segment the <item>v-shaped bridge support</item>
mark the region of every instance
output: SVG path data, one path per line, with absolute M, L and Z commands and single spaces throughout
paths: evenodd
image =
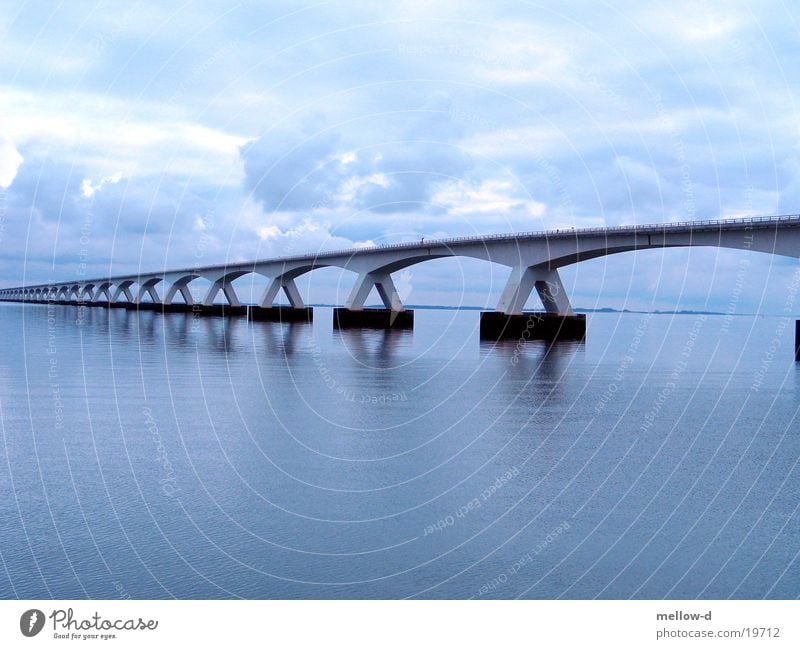
M 533 289 L 537 291 L 547 312 L 562 315 L 574 315 L 569 299 L 557 270 L 551 270 L 539 267 L 514 267 L 498 304 L 497 310 L 509 315 L 516 314 L 522 314 L 525 304 Z
M 346 308 L 352 311 L 359 311 L 364 309 L 365 302 L 374 285 L 380 297 L 386 309 L 393 311 L 403 311 L 404 307 L 390 274 L 386 272 L 361 272 L 351 293 L 346 302 Z
M 282 289 L 293 308 L 305 308 L 304 302 L 293 278 L 277 277 L 272 280 L 263 294 L 261 301 L 261 306 L 265 308 L 272 306 L 275 299 Z

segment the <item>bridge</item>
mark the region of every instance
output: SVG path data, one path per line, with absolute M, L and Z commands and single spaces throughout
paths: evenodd
M 338 267 L 358 274 L 345 306 L 334 310 L 334 321 L 337 326 L 413 327 L 413 311 L 405 309 L 391 275 L 402 269 L 434 259 L 459 256 L 475 258 L 509 267 L 510 274 L 495 311 L 481 313 L 481 333 L 487 337 L 517 336 L 582 338 L 585 333 L 585 317 L 575 314 L 558 272 L 562 267 L 602 256 L 640 250 L 695 246 L 741 249 L 800 258 L 800 215 L 540 231 L 440 239 L 322 252 L 246 262 L 154 271 L 0 289 L 0 300 L 183 311 L 214 315 L 249 315 L 252 319 L 310 320 L 314 311 L 305 305 L 295 279 L 320 267 Z M 252 272 L 268 279 L 268 285 L 257 305 L 243 306 L 231 282 Z M 201 277 L 211 283 L 201 302 L 195 303 L 190 287 L 191 282 Z M 535 289 L 544 305 L 544 313 L 523 313 L 525 303 Z M 365 303 L 374 286 L 385 308 L 367 310 Z M 291 306 L 275 307 L 274 300 L 283 290 Z M 223 304 L 215 304 L 221 293 Z

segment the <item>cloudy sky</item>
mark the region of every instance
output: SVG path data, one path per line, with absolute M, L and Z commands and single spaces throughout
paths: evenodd
M 798 104 L 800 9 L 790 2 L 430 2 L 395 0 L 391 2 L 52 2 L 0 0 L 0 283 L 6 286 L 77 277 L 85 263 L 88 275 L 211 263 L 426 237 L 800 212 L 800 172 Z M 738 281 L 740 311 L 781 312 L 796 261 L 754 253 L 698 249 L 630 253 L 584 263 L 562 271 L 575 305 L 641 308 L 706 307 L 724 310 Z M 449 259 L 413 267 L 397 279 L 408 303 L 495 304 L 508 271 L 480 261 Z M 302 285 L 312 302 L 340 301 L 353 279 L 330 269 L 312 272 Z

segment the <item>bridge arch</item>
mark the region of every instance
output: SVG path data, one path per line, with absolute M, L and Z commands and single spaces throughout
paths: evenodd
M 80 286 L 78 293 L 78 300 L 81 301 L 88 297 L 88 301 L 92 301 L 94 291 L 95 283 L 88 283 Z
M 277 272 L 273 269 L 269 270 L 256 267 L 254 273 L 268 279 L 268 283 L 257 303 L 264 308 L 273 306 L 279 294 L 283 292 L 293 308 L 305 308 L 305 303 L 296 284 L 296 279 L 315 270 L 337 266 L 346 270 L 352 270 L 343 265 L 333 264 L 314 260 L 310 262 L 296 264 L 281 268 Z
M 120 301 L 120 297 L 124 296 L 128 302 L 133 303 L 134 301 L 134 297 L 131 291 L 131 287 L 135 284 L 135 280 L 131 279 L 123 279 L 117 281 L 115 284 L 116 288 L 112 292 L 110 301 L 113 303 Z
M 164 294 L 164 304 L 172 304 L 176 296 L 180 295 L 186 304 L 190 305 L 194 304 L 194 298 L 189 287 L 192 282 L 198 279 L 205 279 L 198 273 L 193 272 L 165 278 L 166 290 Z
M 205 295 L 202 302 L 206 306 L 211 306 L 219 293 L 222 292 L 229 305 L 235 307 L 241 306 L 241 303 L 232 284 L 237 279 L 254 271 L 250 269 L 239 269 L 235 270 L 226 270 L 220 275 L 219 272 L 205 274 L 201 275 L 211 283 L 211 285 Z
M 110 302 L 111 298 L 110 290 L 113 285 L 111 281 L 99 282 L 97 289 L 92 299 L 92 302 L 97 303 L 101 302 L 102 296 L 105 296 L 105 301 Z
M 161 299 L 158 293 L 156 286 L 165 279 L 163 276 L 152 276 L 139 282 L 139 287 L 134 300 L 133 300 L 136 304 L 140 304 L 145 296 L 149 296 L 153 303 L 160 303 Z
M 788 250 L 779 248 L 775 246 L 767 246 L 761 241 L 761 245 L 721 241 L 717 244 L 707 242 L 687 243 L 675 243 L 663 245 L 638 245 L 616 246 L 605 248 L 598 246 L 593 249 L 574 250 L 563 254 L 554 256 L 546 261 L 549 268 L 559 268 L 602 257 L 616 255 L 622 253 L 655 250 L 695 248 L 708 248 L 738 250 L 746 250 L 766 254 L 792 258 L 800 258 L 800 250 Z

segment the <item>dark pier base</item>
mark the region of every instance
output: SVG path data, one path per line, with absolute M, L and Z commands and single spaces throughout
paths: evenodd
M 796 320 L 795 351 L 795 360 L 800 362 L 800 320 Z
M 313 322 L 313 308 L 309 307 L 300 308 L 296 308 L 289 306 L 276 306 L 270 307 L 250 306 L 248 309 L 248 319 L 256 321 L 287 322 Z
M 391 329 L 413 329 L 414 317 L 414 310 L 394 311 L 387 309 L 374 309 L 352 310 L 345 308 L 335 308 L 333 314 L 333 322 L 334 328 L 368 328 Z
M 125 303 L 125 308 L 129 310 L 137 310 L 141 311 L 154 310 L 162 310 L 165 305 L 157 303 L 144 302 L 138 304 L 130 302 L 132 303 Z
M 185 311 L 199 314 L 205 316 L 247 316 L 247 306 L 234 306 L 218 304 L 208 306 L 204 305 L 183 305 L 169 305 L 172 306 L 183 306 Z
M 150 311 L 155 311 L 165 313 L 191 313 L 204 316 L 245 316 L 247 313 L 247 306 L 234 306 L 219 304 L 210 305 L 177 303 L 167 304 L 148 302 L 143 302 L 138 304 L 132 303 L 118 303 L 129 310 Z
M 95 305 L 111 308 L 121 308 L 130 310 L 151 311 L 156 311 L 166 313 L 172 313 L 191 312 L 194 306 L 181 303 L 167 304 L 148 302 L 144 302 L 137 304 L 130 302 L 103 302 Z M 197 305 L 197 308 L 201 308 L 201 305 Z
M 86 302 L 82 304 L 85 306 L 108 308 L 132 308 L 135 306 L 128 302 L 111 302 L 107 300 L 103 300 L 98 302 Z M 57 302 L 57 304 L 71 304 L 68 302 Z
M 520 315 L 508 315 L 501 312 L 481 312 L 480 325 L 480 338 L 486 340 L 518 339 L 523 340 L 585 340 L 586 330 L 586 318 L 584 314 L 579 314 L 567 316 L 543 312 L 527 312 Z

